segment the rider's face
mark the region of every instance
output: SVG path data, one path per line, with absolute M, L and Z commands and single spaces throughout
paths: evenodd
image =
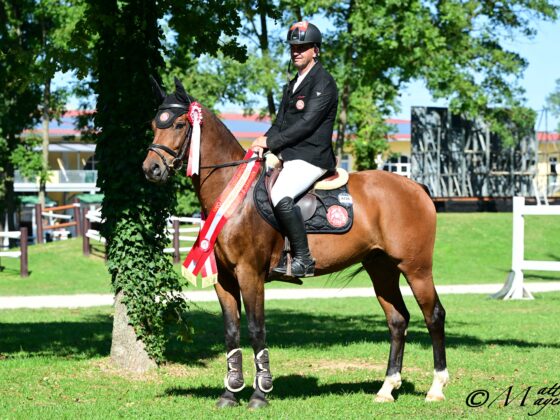
M 299 71 L 305 70 L 312 62 L 316 54 L 314 47 L 314 44 L 302 44 L 298 45 L 291 45 L 291 58 L 294 65 Z

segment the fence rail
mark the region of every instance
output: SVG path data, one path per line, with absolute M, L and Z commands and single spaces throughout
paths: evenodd
M 82 228 L 81 207 L 79 203 L 74 203 L 72 204 L 52 207 L 42 208 L 41 204 L 36 204 L 35 210 L 37 231 L 36 237 L 37 243 L 43 243 L 43 236 L 45 231 L 50 230 L 62 229 L 69 227 L 76 227 L 76 236 L 82 236 Z M 67 210 L 73 210 L 73 215 L 54 213 L 61 211 L 66 211 Z M 69 220 L 73 219 L 72 221 L 54 224 L 53 219 Z M 49 219 L 48 224 L 44 224 L 44 217 Z
M 511 299 L 534 299 L 529 290 L 523 285 L 524 277 L 523 271 L 527 270 L 546 271 L 560 271 L 560 261 L 544 261 L 526 260 L 524 254 L 524 216 L 529 215 L 535 215 L 560 216 L 560 206 L 541 205 L 533 206 L 527 206 L 525 203 L 525 197 L 513 197 L 513 224 L 512 247 L 512 267 L 505 284 L 503 288 L 492 297 L 496 298 Z

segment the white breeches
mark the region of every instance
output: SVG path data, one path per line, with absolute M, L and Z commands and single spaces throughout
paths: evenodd
M 281 199 L 285 197 L 289 197 L 293 199 L 308 190 L 315 182 L 319 178 L 326 173 L 326 170 L 313 165 L 303 160 L 291 160 L 283 163 L 283 168 L 278 177 L 278 178 L 271 191 L 271 198 L 273 206 L 276 206 Z

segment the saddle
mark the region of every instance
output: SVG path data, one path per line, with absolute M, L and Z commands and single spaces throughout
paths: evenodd
M 305 224 L 307 233 L 345 233 L 351 228 L 353 219 L 352 199 L 346 186 L 349 178 L 348 172 L 341 168 L 337 168 L 337 170 L 326 174 L 317 181 L 305 195 L 295 198 L 296 205 L 300 208 Z M 274 155 L 268 154 L 265 169 L 261 174 L 255 186 L 254 193 L 254 201 L 258 212 L 267 222 L 277 230 L 281 231 L 273 212 L 270 197 L 270 191 L 276 181 L 281 170 L 281 163 Z

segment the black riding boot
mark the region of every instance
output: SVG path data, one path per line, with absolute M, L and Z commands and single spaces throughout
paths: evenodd
M 307 277 L 314 275 L 315 261 L 310 255 L 304 222 L 299 207 L 295 206 L 292 198 L 284 197 L 274 208 L 274 213 L 277 219 L 288 238 L 292 249 L 293 258 L 291 264 L 291 275 L 294 277 Z M 287 269 L 285 265 L 285 260 L 283 259 L 284 265 L 281 264 L 276 268 L 271 271 L 276 274 L 287 275 Z

